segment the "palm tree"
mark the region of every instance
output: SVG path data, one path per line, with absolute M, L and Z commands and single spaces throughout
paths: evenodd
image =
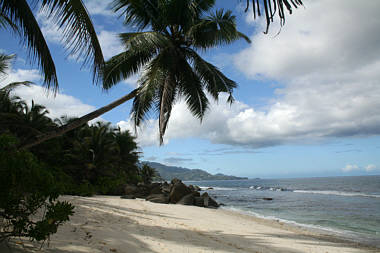
M 134 97 L 132 113 L 135 125 L 138 126 L 153 106 L 158 111 L 159 123 L 160 143 L 162 143 L 165 132 L 172 108 L 173 103 L 183 95 L 192 113 L 199 118 L 202 119 L 208 107 L 208 100 L 205 93 L 206 90 L 214 99 L 218 99 L 220 91 L 230 93 L 229 101 L 233 102 L 232 93 L 237 84 L 228 78 L 216 67 L 199 56 L 197 50 L 206 50 L 213 47 L 232 43 L 234 41 L 242 38 L 249 42 L 249 38 L 236 29 L 235 17 L 230 11 L 218 10 L 213 13 L 208 13 L 214 5 L 215 0 L 176 0 L 170 1 L 146 0 L 115 0 L 113 4 L 114 10 L 122 13 L 125 17 L 124 23 L 138 28 L 136 32 L 119 34 L 121 39 L 127 51 L 113 57 L 106 63 L 103 73 L 103 89 L 109 89 L 120 81 L 142 70 L 144 72 L 138 82 L 139 87 L 118 100 L 108 105 L 86 115 L 71 123 L 40 137 L 33 142 L 26 144 L 21 148 L 27 148 L 60 135 L 97 117 Z
M 93 69 L 94 79 L 96 80 L 100 71 L 104 64 L 103 54 L 93 25 L 86 9 L 81 0 L 40 0 L 33 3 L 46 12 L 59 27 L 63 29 L 63 34 L 64 42 L 70 50 L 70 53 L 78 56 L 78 58 L 84 58 L 84 65 L 92 64 Z M 44 84 L 48 89 L 52 88 L 56 92 L 58 88 L 58 82 L 55 65 L 43 35 L 27 0 L 0 0 L 0 28 L 9 27 L 16 31 L 16 34 L 20 35 L 21 40 L 28 49 L 31 58 L 37 61 L 40 68 L 44 76 Z
M 299 6 L 303 6 L 302 0 L 251 0 L 252 8 L 255 20 L 257 16 L 261 16 L 264 12 L 266 20 L 266 31 L 263 33 L 267 34 L 269 29 L 270 24 L 274 21 L 274 17 L 277 11 L 277 13 L 280 19 L 280 26 L 282 27 L 285 23 L 285 9 L 287 9 L 290 15 L 292 12 L 292 6 L 297 9 Z M 246 7 L 245 12 L 247 12 L 249 8 L 250 4 L 250 0 L 246 0 Z M 261 1 L 261 6 L 259 5 Z
M 159 175 L 158 174 L 155 169 L 149 166 L 148 164 L 144 163 L 143 163 L 141 168 L 140 171 L 140 175 L 142 180 L 144 184 L 150 184 L 155 176 Z

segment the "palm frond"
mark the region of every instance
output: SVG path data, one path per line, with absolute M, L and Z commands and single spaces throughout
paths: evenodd
M 160 15 L 159 6 L 164 1 L 152 0 L 147 0 L 143 1 L 139 0 L 114 0 L 112 3 L 112 9 L 116 12 L 121 12 L 121 16 L 125 16 L 124 23 L 133 26 L 131 27 L 135 27 L 140 31 L 146 28 L 149 24 L 154 23 L 159 23 L 158 20 Z
M 228 78 L 216 67 L 210 63 L 201 58 L 194 50 L 188 49 L 187 48 L 186 52 L 189 58 L 193 63 L 193 67 L 197 74 L 200 78 L 204 85 L 207 91 L 212 95 L 215 100 L 218 100 L 219 92 L 226 92 L 232 94 L 233 90 L 238 85 L 234 81 Z
M 194 47 L 204 49 L 220 45 L 229 44 L 237 40 L 242 39 L 246 40 L 249 44 L 251 42 L 249 38 L 245 35 L 237 30 L 236 25 L 235 17 L 230 10 L 226 11 L 225 13 L 223 9 L 217 11 L 209 16 L 201 20 L 193 26 L 191 28 L 187 33 L 187 37 L 191 40 Z
M 285 17 L 285 9 L 287 9 L 290 15 L 292 12 L 292 6 L 297 9 L 299 6 L 303 6 L 302 0 L 251 0 L 252 8 L 255 20 L 257 16 L 263 15 L 263 7 L 266 20 L 266 29 L 264 33 L 267 34 L 269 29 L 270 24 L 274 21 L 274 17 L 277 11 L 280 20 L 280 24 L 282 27 L 285 23 L 286 18 Z M 250 4 L 250 0 L 246 0 L 246 7 L 245 12 L 247 12 L 249 8 Z M 261 6 L 259 5 L 261 1 Z
M 119 34 L 119 38 L 120 38 L 126 50 L 136 50 L 136 48 L 139 50 L 150 47 L 155 49 L 158 50 L 167 46 L 170 42 L 168 38 L 158 32 L 152 31 L 147 32 L 124 33 Z
M 189 109 L 193 115 L 197 117 L 202 121 L 203 118 L 208 108 L 209 104 L 207 97 L 203 90 L 203 86 L 201 80 L 197 74 L 193 70 L 187 61 L 183 58 L 178 58 L 177 80 L 178 82 L 180 95 L 184 96 Z
M 134 122 L 135 130 L 137 134 L 136 127 L 140 125 L 141 121 L 143 121 L 155 102 L 157 95 L 157 91 L 159 87 L 163 82 L 165 78 L 166 74 L 158 65 L 154 59 L 146 68 L 142 76 L 139 81 L 139 90 L 133 102 L 131 113 Z
M 87 10 L 81 0 L 42 0 L 42 9 L 46 9 L 50 17 L 58 24 L 60 28 L 63 28 L 63 36 L 71 54 L 76 55 L 80 59 L 84 59 L 83 66 L 91 65 L 93 69 L 93 77 L 96 82 L 100 76 L 100 72 L 104 65 L 104 59 L 100 44 L 97 37 L 96 32 Z
M 165 12 L 161 14 L 164 16 L 166 25 L 167 26 L 174 28 L 178 31 L 180 30 L 184 31 L 188 31 L 189 28 L 201 18 L 203 14 L 207 11 L 214 5 L 215 1 L 213 0 L 182 0 L 180 1 L 167 1 L 165 8 L 160 8 Z
M 1 28 L 5 29 L 10 28 L 14 31 L 17 31 L 17 27 L 16 24 L 13 23 L 11 19 L 10 19 L 2 13 L 0 11 L 0 28 Z
M 33 82 L 27 81 L 23 81 L 21 82 L 13 82 L 8 84 L 0 89 L 0 91 L 10 91 L 20 86 L 25 86 L 30 87 L 31 84 L 33 84 Z
M 151 63 L 151 67 L 160 74 L 160 80 L 156 80 L 160 83 L 156 90 L 156 98 L 155 102 L 157 111 L 159 115 L 159 135 L 160 145 L 164 144 L 163 143 L 163 137 L 166 131 L 168 122 L 171 115 L 172 109 L 179 89 L 178 82 L 178 78 L 176 75 L 176 69 L 179 63 L 179 55 L 178 55 L 175 47 L 168 47 L 160 51 L 160 52 Z
M 15 55 L 8 55 L 1 53 L 0 54 L 0 75 L 5 75 L 8 69 L 10 68 L 11 62 L 15 57 Z
M 103 89 L 109 89 L 121 80 L 127 78 L 136 73 L 158 53 L 160 48 L 168 45 L 169 41 L 160 34 L 153 32 L 149 32 L 145 33 L 125 33 L 120 35 L 121 38 L 128 50 L 113 57 L 106 62 L 104 70 L 102 74 L 103 76 Z
M 56 92 L 58 87 L 58 83 L 55 65 L 46 42 L 37 22 L 26 0 L 18 0 L 16 1 L 4 0 L 0 2 L 0 12 L 15 24 L 16 24 L 23 38 L 23 42 L 27 47 L 32 61 L 37 61 L 40 68 L 44 75 L 44 84 L 48 89 L 52 88 Z
M 169 73 L 165 77 L 164 81 L 162 84 L 159 88 L 158 92 L 159 102 L 157 108 L 159 112 L 159 135 L 160 145 L 164 144 L 163 143 L 163 137 L 165 134 L 167 127 L 168 122 L 171 115 L 172 108 L 176 97 L 177 90 L 176 83 L 173 76 Z

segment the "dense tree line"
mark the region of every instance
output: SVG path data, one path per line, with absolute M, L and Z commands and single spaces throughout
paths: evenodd
M 113 127 L 110 123 L 98 122 L 91 125 L 87 124 L 68 132 L 58 138 L 52 139 L 30 149 L 31 153 L 41 162 L 54 169 L 56 176 L 60 178 L 65 187 L 64 193 L 84 195 L 96 193 L 103 194 L 121 194 L 123 185 L 127 183 L 136 183 L 145 180 L 146 174 L 141 174 L 138 164 L 139 150 L 134 138 L 128 131 L 123 131 L 119 128 Z M 45 132 L 54 130 L 76 118 L 63 117 L 53 120 L 48 117 L 49 113 L 44 106 L 36 104 L 32 101 L 30 105 L 17 96 L 12 95 L 10 88 L 3 88 L 0 93 L 0 133 L 15 136 L 21 144 Z

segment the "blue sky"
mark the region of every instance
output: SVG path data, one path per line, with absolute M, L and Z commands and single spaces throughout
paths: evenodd
M 269 34 L 264 36 L 264 20 L 254 21 L 250 12 L 245 14 L 240 1 L 217 1 L 217 8 L 232 9 L 237 17 L 238 29 L 252 38 L 252 44 L 241 41 L 202 53 L 205 58 L 217 66 L 229 77 L 237 82 L 239 86 L 234 93 L 236 101 L 231 107 L 225 103 L 225 95 L 217 103 L 213 103 L 202 124 L 190 115 L 182 101 L 178 102 L 173 111 L 163 146 L 158 147 L 158 131 L 156 118 L 150 119 L 138 133 L 138 141 L 143 153 L 142 159 L 178 166 L 203 169 L 210 172 L 252 177 L 300 177 L 323 176 L 366 175 L 380 174 L 380 55 L 379 36 L 380 18 L 377 14 L 380 5 L 377 1 L 333 0 L 304 1 L 306 8 L 300 8 L 287 18 L 287 22 L 278 35 L 280 28 L 277 23 L 272 26 Z M 66 53 L 60 42 L 60 31 L 49 22 L 43 14 L 39 12 L 38 18 L 54 58 L 59 75 L 60 93 L 54 98 L 38 86 L 17 89 L 16 93 L 25 99 L 46 105 L 54 118 L 63 115 L 80 116 L 94 109 L 109 103 L 132 90 L 136 84 L 137 76 L 132 77 L 106 92 L 92 84 L 91 73 Z M 107 8 L 109 1 L 97 0 L 87 0 L 86 5 L 92 17 L 106 58 L 121 52 L 122 48 L 115 34 L 131 30 Z M 0 85 L 13 81 L 29 80 L 39 84 L 41 80 L 36 65 L 31 64 L 24 48 L 20 45 L 19 40 L 8 31 L 1 30 L 0 48 L 3 52 L 18 54 L 7 79 L 0 81 Z M 110 122 L 124 129 L 132 129 L 129 117 L 131 102 L 127 103 L 101 117 Z

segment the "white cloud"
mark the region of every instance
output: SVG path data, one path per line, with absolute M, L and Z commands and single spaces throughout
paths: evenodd
M 359 167 L 356 165 L 347 164 L 343 169 L 342 167 L 342 171 L 345 172 L 351 172 L 357 170 L 359 170 Z
M 116 15 L 111 11 L 111 7 L 110 5 L 112 1 L 110 0 L 87 0 L 83 2 L 85 2 L 85 5 L 88 11 L 91 15 L 100 15 L 107 16 Z
M 379 61 L 378 33 L 374 32 L 380 24 L 377 11 L 380 6 L 380 2 L 368 0 L 359 2 L 354 0 L 337 0 L 332 2 L 327 0 L 305 1 L 306 8 L 297 9 L 292 16 L 288 16 L 286 24 L 278 36 L 272 37 L 278 30 L 278 26 L 271 27 L 272 35 L 264 35 L 259 28 L 258 33 L 253 36 L 251 46 L 238 54 L 235 59 L 235 63 L 247 76 L 255 78 L 262 76 L 279 80 L 287 79 L 292 80 L 301 76 L 328 76 L 334 79 L 344 74 L 350 74 L 352 70 L 361 70 Z M 366 19 L 362 16 L 371 17 Z
M 85 104 L 75 97 L 59 93 L 54 97 L 52 93 L 48 93 L 43 87 L 36 85 L 32 85 L 29 87 L 19 87 L 13 92 L 26 101 L 30 104 L 33 99 L 35 103 L 43 105 L 49 110 L 49 117 L 53 118 L 57 118 L 64 115 L 75 117 L 81 116 L 94 110 L 96 107 L 86 104 Z M 12 82 L 23 81 L 28 81 L 37 82 L 41 81 L 41 77 L 36 69 L 27 70 L 23 69 L 19 69 L 15 70 L 10 70 L 6 78 L 0 82 L 0 88 Z
M 137 84 L 139 77 L 140 77 L 140 73 L 136 73 L 138 74 L 133 75 L 126 79 L 122 81 L 122 82 L 127 84 L 133 88 L 137 88 L 138 85 Z
M 370 164 L 366 166 L 365 169 L 368 173 L 369 172 L 373 171 L 377 168 L 376 165 Z
M 103 54 L 105 59 L 107 59 L 124 51 L 121 43 L 119 38 L 118 37 L 116 32 L 106 31 L 107 30 L 103 30 L 98 34 L 98 38 L 101 46 Z
M 0 79 L 1 83 L 0 84 L 3 86 L 13 82 L 29 81 L 34 82 L 42 81 L 42 79 L 40 75 L 38 70 L 34 69 L 18 69 L 16 70 L 10 69 L 6 74 L 5 78 L 1 80 Z
M 374 32 L 380 25 L 380 19 L 377 13 L 380 3 L 376 1 L 364 1 L 344 0 L 336 1 L 321 0 L 317 1 L 305 1 L 306 9 L 301 8 L 288 17 L 286 25 L 278 36 L 262 34 L 263 26 L 252 38 L 252 44 L 235 56 L 235 64 L 249 79 L 274 80 L 284 85 L 276 91 L 277 97 L 267 111 L 256 111 L 252 108 L 234 119 L 236 127 L 236 138 L 231 142 L 236 143 L 251 143 L 254 147 L 257 142 L 258 138 L 252 138 L 252 133 L 275 144 L 288 143 L 297 139 L 306 141 L 317 138 L 355 136 L 368 136 L 380 134 L 380 48 L 378 44 L 380 34 Z M 278 26 L 270 28 L 273 34 L 278 33 Z M 246 140 L 239 140 L 239 135 Z
M 219 103 L 211 101 L 210 108 L 202 123 L 191 115 L 184 101 L 178 102 L 173 109 L 165 138 L 167 141 L 173 138 L 203 138 L 215 143 L 237 145 L 256 148 L 287 144 L 307 143 L 333 137 L 334 138 L 348 136 L 364 136 L 379 134 L 380 116 L 376 111 L 380 106 L 379 95 L 380 85 L 371 87 L 363 93 L 360 86 L 353 85 L 350 89 L 340 90 L 338 85 L 334 85 L 335 90 L 324 94 L 324 86 L 295 89 L 284 89 L 284 98 L 278 100 L 270 106 L 267 111 L 260 111 L 241 102 L 237 101 L 231 106 L 225 102 L 227 97 L 222 95 Z M 139 133 L 138 138 L 146 145 L 157 144 L 158 136 L 158 121 L 151 119 L 145 125 Z M 129 121 L 123 121 L 122 125 L 131 127 Z M 344 99 L 350 96 L 354 98 Z
M 156 126 L 157 125 L 157 121 L 152 119 L 143 123 L 141 127 L 137 129 L 137 141 L 139 145 L 143 147 L 146 146 L 151 146 L 158 145 L 158 134 Z M 135 131 L 134 126 L 130 119 L 125 121 L 121 121 L 117 123 L 117 127 L 118 126 L 123 130 L 128 130 L 133 134 L 135 134 Z M 167 144 L 167 140 L 165 140 L 166 142 Z
M 59 28 L 59 26 L 55 24 L 55 23 L 52 18 L 48 18 L 48 14 L 46 11 L 42 10 L 43 11 L 38 12 L 36 18 L 38 20 L 40 27 L 45 39 L 50 42 L 54 43 L 59 44 L 62 42 L 63 36 L 63 29 Z
M 341 170 L 346 173 L 355 171 L 368 172 L 372 172 L 377 169 L 377 166 L 373 164 L 370 164 L 366 166 L 362 167 L 359 166 L 355 164 L 348 164 L 343 168 Z

